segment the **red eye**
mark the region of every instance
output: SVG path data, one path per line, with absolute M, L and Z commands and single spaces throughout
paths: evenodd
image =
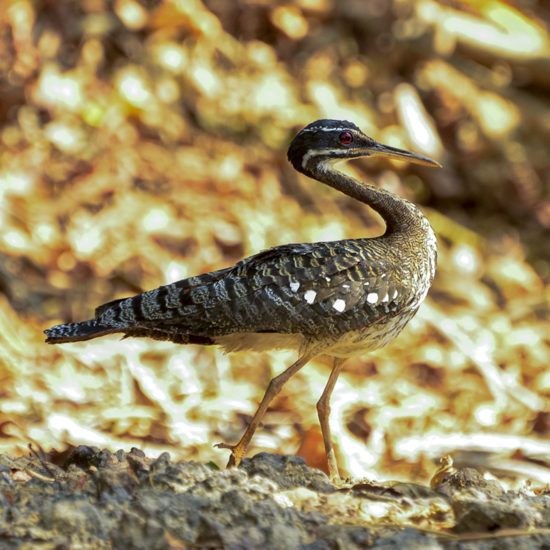
M 353 140 L 353 135 L 352 133 L 348 131 L 343 131 L 339 136 L 340 141 L 341 143 L 346 145 L 350 144 Z

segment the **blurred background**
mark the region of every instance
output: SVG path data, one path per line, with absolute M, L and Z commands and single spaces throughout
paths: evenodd
M 286 160 L 286 146 L 299 128 L 318 118 L 350 119 L 378 141 L 420 152 L 442 162 L 443 170 L 366 159 L 349 164 L 347 171 L 420 203 L 439 236 L 440 260 L 434 287 L 418 314 L 394 343 L 373 355 L 350 360 L 334 391 L 331 423 L 342 472 L 357 477 L 427 481 L 442 455 L 451 454 L 458 466 L 475 465 L 513 480 L 550 483 L 550 370 L 550 153 L 550 5 L 542 1 L 454 0 L 289 0 L 283 3 L 266 0 L 3 0 L 0 13 L 0 453 L 25 454 L 29 442 L 55 455 L 82 443 L 115 449 L 137 446 L 153 457 L 166 450 L 176 459 L 211 461 L 223 468 L 229 453 L 212 445 L 239 439 L 271 378 L 294 360 L 292 352 L 223 354 L 212 348 L 108 337 L 90 342 L 53 347 L 44 344 L 42 330 L 56 323 L 88 319 L 97 305 L 203 272 L 228 267 L 243 257 L 282 243 L 376 236 L 384 229 L 377 216 L 362 205 L 294 172 Z M 320 358 L 295 376 L 274 402 L 250 449 L 302 455 L 311 466 L 326 467 L 315 407 L 330 371 L 330 361 Z

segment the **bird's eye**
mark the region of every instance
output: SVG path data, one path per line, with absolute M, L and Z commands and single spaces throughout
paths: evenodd
M 343 131 L 345 132 L 340 133 L 339 138 L 341 143 L 345 145 L 346 145 L 350 144 L 353 140 L 353 135 L 352 133 L 348 131 Z

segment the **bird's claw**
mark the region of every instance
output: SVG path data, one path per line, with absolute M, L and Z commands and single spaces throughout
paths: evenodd
M 238 449 L 238 445 L 234 445 L 221 442 L 214 445 L 217 448 L 230 450 L 231 452 L 226 468 L 236 467 L 240 464 L 242 456 L 236 456 L 239 454 Z
M 234 445 L 221 442 L 215 444 L 214 447 L 222 449 L 226 449 L 232 451 L 234 450 L 235 446 L 236 445 Z

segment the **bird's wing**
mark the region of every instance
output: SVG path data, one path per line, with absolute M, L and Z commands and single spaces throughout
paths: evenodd
M 296 245 L 287 245 L 266 251 L 243 261 L 241 267 L 243 274 L 255 278 L 257 286 L 262 285 L 266 290 L 277 289 L 283 292 L 286 300 L 294 304 L 300 311 L 318 303 L 324 311 L 333 315 L 344 314 L 358 306 L 365 306 L 374 310 L 379 307 L 382 313 L 386 313 L 403 302 L 409 294 L 407 281 L 400 277 L 393 276 L 396 269 L 395 260 L 387 258 L 386 251 L 375 241 L 370 239 L 368 249 L 364 245 L 365 241 L 353 241 Z
M 157 301 L 159 306 L 165 305 L 167 310 L 181 307 L 187 301 L 191 289 L 211 284 L 223 278 L 232 268 L 227 268 L 210 272 L 178 281 L 169 285 L 163 286 L 151 291 L 129 298 L 118 299 L 102 304 L 95 309 L 95 315 L 96 319 L 102 317 L 104 313 L 117 307 L 135 298 L 148 297 L 149 302 Z M 160 299 L 168 294 L 167 289 L 170 289 L 170 293 L 171 299 L 165 304 L 160 303 L 167 300 Z
M 369 319 L 375 320 L 393 309 L 404 292 L 389 274 L 390 263 L 382 257 L 374 257 L 370 262 L 360 245 L 356 249 L 348 243 L 291 244 L 273 248 L 245 259 L 230 268 L 180 281 L 131 298 L 99 307 L 99 316 L 102 322 L 110 326 L 138 326 L 155 330 L 211 336 L 236 332 L 260 332 L 311 333 L 324 328 L 335 327 L 334 319 L 340 315 L 353 316 L 355 308 L 364 307 L 370 311 Z M 365 322 L 363 316 L 357 318 L 357 323 Z

